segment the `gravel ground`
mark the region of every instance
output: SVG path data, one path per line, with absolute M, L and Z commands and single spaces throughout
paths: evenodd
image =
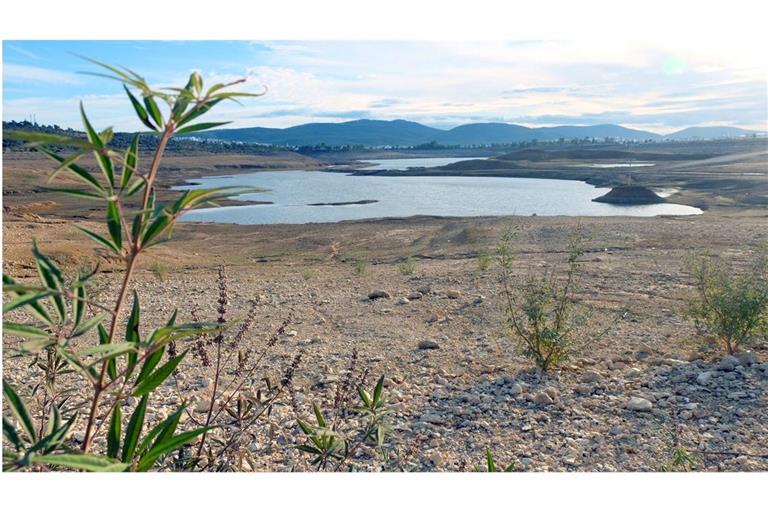
M 604 337 L 566 367 L 539 377 L 502 328 L 499 286 L 494 269 L 480 270 L 475 255 L 487 249 L 509 219 L 451 220 L 430 219 L 410 222 L 352 223 L 283 229 L 287 243 L 303 249 L 298 257 L 281 245 L 282 257 L 247 261 L 227 259 L 226 248 L 211 243 L 211 227 L 184 227 L 180 237 L 185 244 L 209 243 L 210 251 L 194 245 L 182 257 L 184 268 L 172 267 L 163 275 L 141 270 L 134 281 L 144 309 L 143 332 L 165 320 L 177 306 L 181 320 L 216 318 L 217 264 L 227 264 L 228 318 L 236 324 L 248 316 L 249 300 L 256 300 L 251 328 L 239 344 L 258 355 L 284 320 L 291 320 L 241 390 L 251 400 L 279 382 L 297 354 L 303 354 L 293 380 L 293 393 L 285 392 L 240 441 L 244 469 L 264 471 L 306 470 L 308 460 L 291 446 L 305 440 L 295 422 L 295 410 L 309 419 L 313 400 L 329 411 L 339 385 L 344 382 L 352 350 L 358 351 L 357 369 L 368 369 L 367 387 L 384 374 L 392 427 L 389 460 L 382 462 L 367 448 L 356 455 L 357 470 L 465 471 L 484 465 L 484 450 L 489 447 L 500 465 L 514 463 L 516 469 L 530 471 L 657 471 L 670 460 L 677 445 L 693 454 L 697 471 L 768 471 L 765 442 L 768 431 L 768 342 L 762 338 L 737 360 L 726 359 L 710 344 L 700 343 L 692 325 L 681 317 L 688 281 L 681 262 L 691 249 L 707 248 L 744 262 L 746 251 L 766 233 L 765 218 L 734 219 L 706 216 L 696 219 L 583 219 L 583 226 L 592 236 L 584 262 L 585 273 L 580 298 L 606 318 L 626 309 L 626 316 Z M 203 367 L 199 357 L 187 356 L 175 378 L 153 396 L 148 417 L 151 424 L 164 419 L 183 399 L 189 406 L 183 421 L 187 429 L 204 419 L 212 392 L 213 367 Z M 574 219 L 520 219 L 519 268 L 522 272 L 558 255 Z M 25 395 L 43 374 L 25 358 L 13 358 L 14 339 L 4 339 L 3 375 Z M 245 228 L 237 242 L 260 254 L 273 249 L 282 227 Z M 20 244 L 29 238 L 27 221 L 4 223 L 6 243 Z M 115 294 L 111 273 L 98 276 L 93 298 L 106 298 Z M 363 248 L 370 263 L 363 273 L 356 272 L 351 253 Z M 29 264 L 19 259 L 3 262 L 7 272 L 22 273 Z M 326 241 L 311 248 L 325 257 L 307 258 L 307 237 Z M 224 371 L 224 386 L 239 381 L 231 361 Z M 404 276 L 401 266 L 404 256 L 413 256 L 413 274 Z M 238 429 L 232 424 L 212 435 L 220 440 Z M 169 262 L 178 246 L 171 244 L 160 253 Z M 85 401 L 88 390 L 80 384 L 73 393 Z M 252 242 L 250 229 L 258 230 L 264 242 Z M 60 224 L 35 225 L 34 229 L 55 229 Z M 354 418 L 341 431 L 354 427 Z

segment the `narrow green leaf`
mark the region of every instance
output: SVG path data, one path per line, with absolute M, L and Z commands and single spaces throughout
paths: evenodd
M 27 341 L 23 342 L 20 346 L 19 351 L 26 354 L 36 354 L 45 348 L 56 344 L 56 339 L 49 337 L 44 338 L 42 337 L 35 337 Z
M 148 114 L 146 110 L 128 88 L 125 84 L 123 86 L 135 110 L 137 115 L 143 124 L 155 132 L 157 129 L 151 122 Z
M 156 445 L 143 456 L 140 460 L 137 469 L 139 471 L 146 471 L 151 468 L 157 459 L 170 453 L 176 449 L 188 443 L 205 432 L 217 427 L 215 426 L 210 426 L 193 430 L 171 437 Z
M 3 313 L 7 313 L 13 310 L 24 307 L 31 306 L 38 303 L 41 300 L 51 295 L 51 292 L 47 291 L 42 291 L 34 294 L 28 293 L 18 296 L 14 299 L 4 303 L 3 306 Z
M 63 279 L 61 272 L 55 264 L 47 257 L 40 252 L 35 241 L 33 239 L 33 251 L 39 276 L 47 288 L 60 292 L 62 291 L 61 286 Z M 60 294 L 52 294 L 51 297 L 52 302 L 62 322 L 66 319 L 66 312 L 64 300 Z
M 84 349 L 76 353 L 77 358 L 81 358 L 93 356 L 97 356 L 99 361 L 113 358 L 126 353 L 137 352 L 136 343 L 132 342 L 125 342 L 121 343 L 101 344 Z
M 138 156 L 139 134 L 135 134 L 128 149 L 125 154 L 123 163 L 121 179 L 121 190 L 125 190 L 129 183 L 132 176 L 137 169 L 138 161 Z
M 11 423 L 3 415 L 2 420 L 3 430 L 4 436 L 10 444 L 12 444 L 17 451 L 22 450 L 23 446 L 24 446 L 22 441 L 17 432 Z
M 181 415 L 184 410 L 184 405 L 182 405 L 170 416 L 165 420 L 157 425 L 145 435 L 136 451 L 139 454 L 143 454 L 150 448 L 150 444 L 154 442 L 153 447 L 162 442 L 166 439 L 172 436 L 179 423 Z
M 223 99 L 215 99 L 195 107 L 191 110 L 184 116 L 183 120 L 178 123 L 177 127 L 181 127 L 188 123 L 194 119 L 203 115 L 212 109 L 215 105 L 219 103 Z
M 119 453 L 121 432 L 122 429 L 121 420 L 122 422 L 121 407 L 118 402 L 114 408 L 111 416 L 111 420 L 107 436 L 107 456 L 111 458 L 117 458 Z
M 11 322 L 3 322 L 3 330 L 4 334 L 8 334 L 28 339 L 34 339 L 38 338 L 49 339 L 50 335 L 48 332 L 30 325 Z
M 110 200 L 107 205 L 107 224 L 110 235 L 114 245 L 118 250 L 122 248 L 122 228 L 120 214 L 116 199 L 114 200 Z
M 94 232 L 80 226 L 73 226 L 85 234 L 90 238 L 108 249 L 116 254 L 120 254 L 120 250 L 115 246 L 113 242 L 98 234 Z
M 376 405 L 378 404 L 381 398 L 382 392 L 383 391 L 384 375 L 382 375 L 378 381 L 376 386 L 375 387 L 373 397 L 373 404 Z
M 156 350 L 146 358 L 144 363 L 136 379 L 136 384 L 140 383 L 145 377 L 151 373 L 160 361 L 165 352 L 165 347 L 161 347 L 160 349 Z
M 320 411 L 319 407 L 316 402 L 315 404 L 313 401 L 313 410 L 319 427 L 324 428 L 326 427 L 326 423 L 321 411 Z
M 488 472 L 495 472 L 497 471 L 494 459 L 489 449 L 487 447 L 486 450 L 486 456 L 487 466 Z
M 101 151 L 95 150 L 93 153 L 110 187 L 114 187 L 114 171 L 111 159 Z M 103 149 L 105 148 L 103 140 L 100 136 L 94 129 L 87 117 L 82 102 L 80 104 L 80 110 L 83 123 L 86 130 L 86 134 L 89 141 L 92 144 L 98 149 Z
M 66 165 L 66 170 L 69 171 L 82 181 L 103 194 L 105 193 L 105 189 L 92 175 L 89 171 L 73 162 Z M 45 148 L 37 148 L 37 150 L 49 158 L 61 164 L 65 162 L 65 158 L 64 158 Z
M 133 392 L 133 396 L 139 396 L 146 395 L 163 383 L 178 365 L 187 353 L 187 351 L 185 351 L 173 358 L 159 368 L 154 372 L 143 379 L 140 382 Z
M 36 292 L 43 291 L 38 287 L 32 288 L 16 282 L 13 278 L 4 273 L 3 274 L 3 290 L 10 293 L 15 296 L 19 297 Z M 35 317 L 49 325 L 52 325 L 52 319 L 43 305 L 37 302 L 30 302 L 25 308 Z
M 162 127 L 164 125 L 162 115 L 159 108 L 157 104 L 152 96 L 144 96 L 143 100 L 146 107 L 148 113 L 154 121 L 158 127 Z
M 84 285 L 79 285 L 74 288 L 74 291 L 75 298 L 72 305 L 73 309 L 74 325 L 74 329 L 77 329 L 82 321 L 86 307 L 85 301 L 87 297 L 86 289 Z M 83 277 L 79 274 L 78 281 Z
M 105 314 L 99 314 L 78 325 L 73 331 L 71 335 L 72 338 L 78 337 L 86 333 L 99 324 L 108 316 Z
M 209 122 L 207 123 L 201 123 L 192 125 L 182 128 L 175 132 L 178 135 L 206 130 L 209 129 L 228 124 L 231 122 Z
M 31 461 L 36 464 L 51 465 L 67 467 L 73 469 L 78 469 L 93 472 L 117 472 L 124 471 L 128 468 L 128 464 L 122 463 L 113 459 L 96 455 L 84 454 L 50 454 L 48 455 L 32 455 Z
M 144 422 L 144 418 L 148 400 L 148 395 L 144 395 L 140 401 L 130 419 L 126 430 L 121 459 L 123 462 L 130 463 L 133 457 Z
M 109 344 L 109 335 L 106 329 L 103 324 L 98 324 L 99 344 L 104 345 Z M 107 372 L 110 378 L 114 380 L 117 374 L 117 365 L 115 359 L 110 359 L 107 364 Z
M 36 431 L 33 422 L 25 405 L 11 385 L 4 379 L 2 379 L 4 402 L 18 420 L 26 434 L 33 443 L 37 441 Z

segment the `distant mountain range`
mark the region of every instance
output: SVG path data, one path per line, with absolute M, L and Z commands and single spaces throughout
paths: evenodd
M 195 136 L 223 141 L 293 146 L 314 145 L 415 146 L 432 142 L 445 145 L 509 144 L 534 140 L 551 140 L 581 138 L 603 139 L 609 137 L 619 140 L 676 140 L 731 137 L 751 135 L 751 131 L 733 127 L 698 127 L 688 128 L 665 136 L 651 132 L 626 128 L 619 125 L 609 124 L 586 126 L 564 126 L 531 128 L 520 125 L 503 123 L 484 123 L 466 124 L 447 130 L 443 130 L 404 120 L 383 121 L 379 120 L 357 120 L 341 123 L 310 123 L 282 129 L 257 127 L 249 128 L 210 130 Z

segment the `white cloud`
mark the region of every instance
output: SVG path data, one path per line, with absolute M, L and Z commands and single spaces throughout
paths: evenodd
M 54 86 L 56 83 L 75 84 L 82 83 L 82 78 L 72 73 L 34 66 L 24 65 L 9 63 L 3 64 L 3 80 L 12 83 L 37 82 L 48 83 Z

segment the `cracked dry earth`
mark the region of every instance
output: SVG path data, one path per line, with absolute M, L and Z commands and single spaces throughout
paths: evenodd
M 294 406 L 308 418 L 313 400 L 328 410 L 355 348 L 359 353 L 358 367 L 369 369 L 368 387 L 382 374 L 386 375 L 384 392 L 392 411 L 391 461 L 382 462 L 364 450 L 355 465 L 356 470 L 466 471 L 484 465 L 484 450 L 489 447 L 498 463 L 527 471 L 659 471 L 679 445 L 694 457 L 695 469 L 706 471 L 768 471 L 768 339 L 756 339 L 748 352 L 725 358 L 714 345 L 702 342 L 682 313 L 689 282 L 681 264 L 689 249 L 707 247 L 744 263 L 747 251 L 765 234 L 766 219 L 700 218 L 696 219 L 582 220 L 591 237 L 580 298 L 608 316 L 625 309 L 628 314 L 603 338 L 568 365 L 540 378 L 501 327 L 500 287 L 493 268 L 481 270 L 473 254 L 490 247 L 505 223 L 500 220 L 427 220 L 404 231 L 402 224 L 367 226 L 371 238 L 400 237 L 395 247 L 382 247 L 383 257 L 358 275 L 351 260 L 336 256 L 349 233 L 356 234 L 365 223 L 313 227 L 318 237 L 332 230 L 338 235 L 333 257 L 323 262 L 287 258 L 227 266 L 228 317 L 236 322 L 246 317 L 249 299 L 258 299 L 252 327 L 240 346 L 258 349 L 288 316 L 292 320 L 243 390 L 251 396 L 279 380 L 298 352 L 304 354 L 295 374 L 293 400 L 282 398 L 242 441 L 246 470 L 283 471 L 308 469 L 306 458 L 291 446 L 305 441 L 294 419 Z M 216 265 L 227 261 L 220 257 L 191 268 L 171 270 L 163 280 L 141 271 L 135 281 L 146 315 L 143 326 L 162 323 L 178 306 L 181 319 L 189 319 L 193 309 L 201 319 L 215 320 L 217 294 Z M 150 424 L 167 416 L 183 399 L 190 405 L 183 421 L 188 428 L 204 418 L 212 388 L 212 368 L 200 366 L 200 359 L 188 356 L 169 385 L 160 388 L 149 405 Z M 557 256 L 573 219 L 523 219 L 519 248 L 521 272 Z M 26 395 L 41 372 L 10 352 L 17 340 L 4 339 L 4 375 Z M 484 236 L 467 242 L 444 233 L 472 229 L 482 224 Z M 106 297 L 115 292 L 107 275 L 98 276 L 96 295 Z M 400 263 L 405 255 L 415 255 L 414 274 L 403 275 Z M 74 392 L 86 399 L 83 387 Z M 235 378 L 226 371 L 225 383 Z

